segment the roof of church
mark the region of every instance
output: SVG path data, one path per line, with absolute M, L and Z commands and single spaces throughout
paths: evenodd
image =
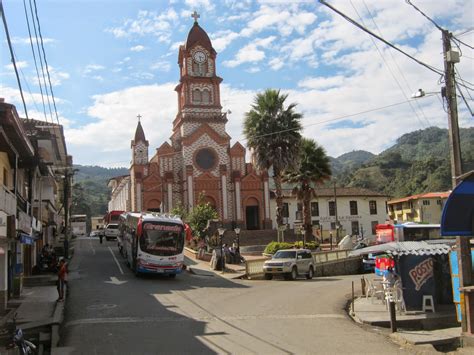
M 195 22 L 188 35 L 186 45 L 186 49 L 189 49 L 197 43 L 198 43 L 208 50 L 213 53 L 215 53 L 215 51 L 212 46 L 211 42 L 206 32 L 201 28 L 197 22 Z
M 142 127 L 141 122 L 139 121 L 136 129 L 134 141 L 136 142 L 141 141 L 146 142 L 144 131 Z

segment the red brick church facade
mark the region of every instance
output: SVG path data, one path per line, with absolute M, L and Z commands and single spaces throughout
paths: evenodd
M 179 204 L 189 210 L 198 204 L 201 196 L 215 208 L 219 215 L 219 219 L 227 226 L 236 225 L 244 229 L 271 229 L 269 182 L 267 172 L 259 173 L 245 159 L 246 149 L 238 142 L 231 147 L 230 142 L 231 138 L 226 132 L 227 114 L 223 113 L 220 101 L 220 84 L 222 80 L 216 73 L 216 59 L 217 55 L 207 34 L 196 21 L 189 32 L 186 43 L 180 46 L 178 60 L 181 80 L 175 89 L 178 96 L 178 112 L 173 124 L 170 142 L 165 142 L 156 150 L 156 154 L 149 159 L 148 154 L 148 145 L 142 125 L 138 122 L 134 139 L 131 143 L 132 155 L 132 164 L 130 168 L 130 206 L 133 211 L 151 210 L 169 212 Z

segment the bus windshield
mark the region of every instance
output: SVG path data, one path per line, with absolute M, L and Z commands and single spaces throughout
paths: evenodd
M 184 245 L 184 231 L 183 226 L 176 224 L 168 224 L 152 222 L 145 222 L 143 225 L 143 232 L 140 238 L 140 249 L 144 252 L 154 255 L 163 256 L 169 256 L 178 254 L 182 252 Z

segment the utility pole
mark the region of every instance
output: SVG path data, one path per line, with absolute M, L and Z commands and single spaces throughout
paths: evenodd
M 335 212 L 335 217 L 336 235 L 336 245 L 339 241 L 339 225 L 337 207 L 337 202 L 336 185 L 336 181 L 333 182 L 334 190 L 334 194 Z
M 459 54 L 451 49 L 451 33 L 443 28 L 442 32 L 445 76 L 445 94 L 448 110 L 449 142 L 452 182 L 453 189 L 458 185 L 459 178 L 462 173 L 462 164 L 458 122 L 456 89 L 454 80 L 455 76 L 454 64 L 459 62 Z M 464 292 L 463 288 L 467 287 L 472 285 L 472 274 L 470 238 L 466 237 L 456 236 L 456 246 L 458 257 L 459 283 L 461 299 L 460 300 L 462 333 L 473 334 L 474 322 L 474 313 L 472 308 L 474 304 L 473 294 L 469 292 Z
M 457 105 L 456 89 L 454 81 L 455 74 L 454 67 L 455 63 L 459 62 L 459 53 L 451 50 L 451 44 L 450 40 L 452 35 L 446 30 L 442 30 L 443 49 L 444 55 L 445 81 L 445 94 L 448 110 L 449 139 L 452 182 L 452 188 L 457 186 L 459 177 L 462 173 L 462 165 L 460 143 L 458 122 Z
M 65 172 L 64 181 L 64 198 L 63 196 L 64 212 L 65 215 L 64 220 L 64 257 L 67 259 L 69 255 L 68 254 L 69 245 L 68 236 L 68 227 L 69 199 L 69 175 L 68 171 Z

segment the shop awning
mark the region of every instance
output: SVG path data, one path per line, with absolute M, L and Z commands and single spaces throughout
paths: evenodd
M 356 256 L 363 255 L 371 253 L 384 253 L 401 256 L 402 255 L 437 255 L 448 254 L 451 250 L 450 245 L 443 243 L 437 243 L 422 241 L 417 242 L 393 242 L 382 244 L 372 246 L 351 251 L 350 256 Z
M 460 177 L 462 181 L 452 192 L 448 198 L 444 206 L 441 221 L 441 236 L 474 236 L 474 170 Z

